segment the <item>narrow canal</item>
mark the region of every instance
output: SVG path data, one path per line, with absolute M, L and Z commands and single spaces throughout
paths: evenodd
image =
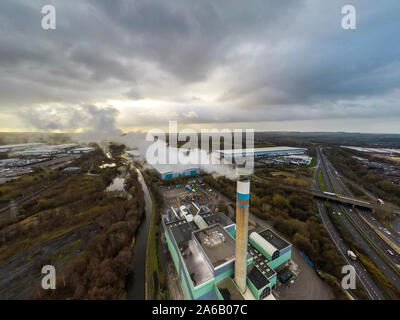
M 147 186 L 141 173 L 137 168 L 138 178 L 140 183 L 141 183 L 144 194 L 145 202 L 145 215 L 140 226 L 136 236 L 134 248 L 133 268 L 133 272 L 127 278 L 126 286 L 127 288 L 127 296 L 128 300 L 141 300 L 145 299 L 145 272 L 146 250 L 147 239 L 150 220 L 152 212 L 152 200 L 148 190 Z

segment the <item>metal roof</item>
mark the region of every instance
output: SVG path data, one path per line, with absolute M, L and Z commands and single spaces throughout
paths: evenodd
M 257 289 L 258 290 L 259 290 L 263 288 L 270 283 L 269 282 L 269 281 L 256 267 L 252 266 L 254 267 L 250 267 L 250 271 L 248 272 L 247 277 L 253 284 Z
M 288 147 L 282 146 L 278 147 L 274 147 L 254 148 L 241 149 L 221 150 L 217 151 L 226 155 L 237 154 L 250 153 L 250 154 L 254 153 L 267 152 L 278 152 L 280 151 L 285 152 L 304 150 L 306 150 L 306 148 L 294 147 Z
M 277 273 L 267 265 L 270 260 L 266 257 L 260 252 L 250 243 L 248 243 L 248 250 L 249 254 L 253 257 L 253 266 L 257 267 L 262 274 L 268 279 L 272 277 Z
M 220 212 L 216 213 L 209 213 L 203 214 L 201 215 L 205 222 L 209 225 L 219 224 L 223 226 L 224 227 L 226 227 L 234 224 L 223 212 Z
M 262 237 L 280 251 L 281 250 L 291 245 L 282 238 L 270 230 L 268 229 L 261 232 L 258 232 L 261 237 Z
M 193 232 L 193 235 L 199 245 L 213 267 L 216 268 L 222 265 L 235 259 L 235 241 L 221 225 L 217 224 L 204 229 Z M 221 240 L 218 244 L 214 244 L 208 245 L 205 242 L 206 238 L 212 239 L 215 231 L 223 235 L 224 239 L 223 241 Z
M 151 164 L 151 168 L 152 166 L 157 172 L 161 174 L 174 173 L 182 173 L 186 171 L 193 170 L 198 170 L 201 168 L 198 166 L 194 165 L 174 164 Z
M 274 253 L 278 252 L 277 248 L 270 243 L 264 238 L 261 235 L 256 232 L 252 232 L 249 238 L 262 248 L 269 257 L 273 257 Z
M 193 223 L 190 222 L 190 223 L 185 220 L 179 220 L 168 225 L 178 246 L 179 246 L 189 241 L 192 237 L 192 232 L 196 230 L 197 230 L 197 226 Z

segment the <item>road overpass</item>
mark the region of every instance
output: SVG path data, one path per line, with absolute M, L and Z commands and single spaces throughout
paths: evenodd
M 334 201 L 353 206 L 365 209 L 374 210 L 378 206 L 373 203 L 349 197 L 341 196 L 342 195 L 332 194 L 313 189 L 306 189 L 304 191 L 316 197 Z M 393 214 L 400 215 L 400 209 L 396 209 L 392 211 Z
M 344 197 L 336 194 L 333 194 L 316 190 L 310 190 L 312 189 L 306 191 L 316 197 L 322 198 L 347 204 L 359 207 L 370 209 L 372 210 L 375 206 L 369 202 L 352 198 L 348 197 Z
M 319 190 L 313 189 L 302 188 L 301 191 L 308 193 L 318 198 L 330 200 L 357 207 L 372 210 L 378 206 L 373 203 L 349 197 L 338 195 L 334 193 L 324 192 Z M 298 187 L 294 187 L 293 185 L 280 185 L 286 188 L 295 190 L 300 191 Z M 252 176 L 256 181 L 264 183 L 269 183 L 258 176 Z M 391 212 L 400 216 L 400 209 L 397 208 Z

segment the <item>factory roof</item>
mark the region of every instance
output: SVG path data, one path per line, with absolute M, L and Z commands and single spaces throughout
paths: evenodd
M 198 229 L 195 223 L 191 222 L 188 222 L 184 219 L 176 221 L 175 221 L 167 225 L 171 231 L 178 246 L 179 246 L 189 241 L 192 237 L 192 232 Z
M 161 174 L 172 173 L 176 172 L 177 173 L 181 173 L 185 171 L 192 170 L 198 170 L 199 166 L 197 165 L 187 164 L 151 164 L 152 167 Z
M 280 147 L 275 147 L 255 148 L 240 149 L 222 150 L 217 151 L 224 154 L 224 155 L 239 154 L 250 153 L 250 154 L 254 153 L 267 152 L 288 152 L 292 151 L 305 150 L 305 148 L 291 147 L 282 146 Z
M 254 266 L 259 269 L 262 275 L 269 279 L 270 278 L 275 275 L 275 271 L 271 269 L 268 265 L 269 259 L 266 257 L 250 243 L 248 243 L 248 251 L 253 258 L 253 266 Z
M 216 268 L 226 263 L 234 260 L 235 256 L 235 241 L 221 225 L 217 224 L 207 228 L 199 230 L 193 232 L 193 236 L 199 245 L 212 266 Z
M 62 144 L 60 145 L 43 145 L 37 146 L 33 148 L 28 148 L 28 150 L 17 152 L 14 154 L 27 155 L 48 154 L 52 154 L 61 152 L 75 147 L 79 145 L 75 144 Z
M 78 144 L 72 143 L 68 144 L 64 144 L 54 145 L 49 145 L 50 148 L 59 149 L 73 148 L 77 146 L 78 146 Z
M 68 167 L 63 169 L 62 168 L 62 172 L 72 172 L 81 170 L 81 168 L 79 167 Z
M 270 230 L 268 229 L 261 232 L 258 232 L 261 237 L 262 237 L 280 251 L 281 250 L 291 245 L 279 236 Z
M 74 148 L 73 151 L 82 151 L 91 150 L 95 150 L 95 148 L 91 147 L 81 147 L 77 148 Z
M 302 155 L 296 154 L 298 155 L 291 155 L 287 156 L 288 158 L 293 159 L 309 159 L 313 158 L 307 155 Z
M 262 274 L 259 269 L 253 266 L 250 266 L 249 269 L 247 276 L 247 277 L 253 284 L 256 288 L 258 290 L 262 289 L 264 287 L 269 284 L 269 280 Z
M 189 150 L 182 148 L 166 147 L 165 149 L 161 147 L 158 151 L 158 157 L 162 159 L 166 163 L 159 163 L 159 159 L 154 159 L 154 161 L 148 161 L 152 160 L 152 156 L 148 157 L 147 158 L 149 165 L 151 166 L 161 174 L 172 173 L 181 173 L 188 170 L 192 170 L 199 169 L 199 156 Z
M 225 301 L 226 300 L 244 300 L 244 298 L 231 277 L 227 277 L 222 280 L 216 284 L 217 288 L 221 294 Z
M 261 249 L 263 253 L 267 255 L 268 258 L 272 258 L 273 259 L 279 256 L 279 252 L 271 243 L 266 240 L 256 232 L 252 232 L 249 237 L 249 241 L 250 239 L 256 246 L 256 247 Z
M 4 145 L 0 145 L 0 149 L 11 148 L 13 148 L 28 147 L 44 145 L 44 143 L 24 143 L 20 144 L 14 144 Z
M 199 213 L 196 212 L 198 212 L 197 207 L 196 209 L 194 205 L 189 205 L 188 208 L 191 214 L 195 215 L 198 214 L 202 216 L 211 213 L 211 210 L 205 205 L 200 205 L 196 204 L 200 209 Z
M 1 158 L 0 163 L 10 163 L 22 160 L 18 158 L 8 158 L 6 159 L 2 159 Z
M 139 157 L 141 154 L 139 150 L 129 150 L 125 152 L 127 153 L 125 154 L 129 154 L 127 155 L 134 157 Z
M 223 212 L 220 212 L 216 213 L 210 213 L 200 214 L 208 225 L 220 224 L 221 226 L 226 227 L 234 224 Z
M 168 228 L 170 233 L 174 239 L 178 247 L 178 249 L 184 260 L 185 265 L 192 280 L 194 285 L 195 286 L 199 285 L 212 278 L 213 274 L 206 262 L 203 252 L 195 244 L 192 238 L 192 232 L 198 229 L 195 223 L 186 221 L 182 219 L 182 220 L 166 223 L 166 227 Z

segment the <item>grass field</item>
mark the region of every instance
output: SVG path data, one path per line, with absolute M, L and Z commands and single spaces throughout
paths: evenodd
M 308 168 L 312 168 L 316 166 L 317 164 L 317 158 L 314 156 L 313 156 L 311 161 L 309 165 L 302 165 L 299 167 Z
M 326 190 L 326 188 L 323 177 L 322 172 L 320 169 L 318 172 L 318 184 L 321 190 L 324 191 Z

